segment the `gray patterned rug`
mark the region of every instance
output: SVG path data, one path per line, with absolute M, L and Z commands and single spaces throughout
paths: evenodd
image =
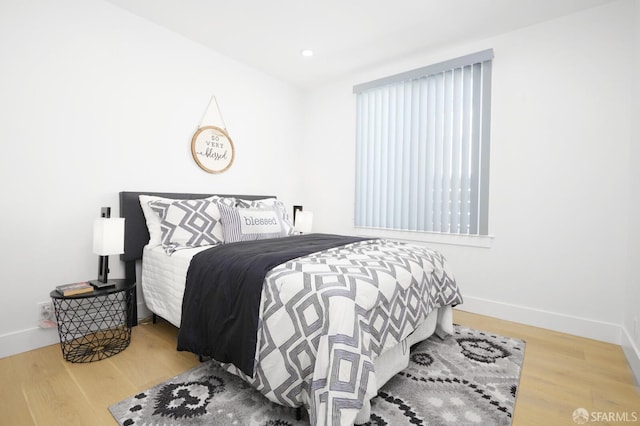
M 411 351 L 409 367 L 395 376 L 380 389 L 377 397 L 372 400 L 372 413 L 368 425 L 510 425 L 518 386 L 525 345 L 523 341 L 496 335 L 455 325 L 455 334 L 443 340 L 434 336 L 414 346 Z M 308 425 L 308 419 L 304 413 L 301 421 L 296 419 L 296 410 L 272 403 L 240 379 L 219 368 L 213 361 L 208 361 L 184 373 L 109 407 L 114 418 L 122 425 L 225 425 L 288 426 Z

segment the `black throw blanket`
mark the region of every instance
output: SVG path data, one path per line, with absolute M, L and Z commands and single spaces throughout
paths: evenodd
M 324 250 L 367 239 L 327 234 L 306 234 L 282 238 L 217 245 L 193 256 L 188 270 L 182 308 L 182 318 L 178 338 L 178 350 L 211 357 L 219 361 L 232 363 L 248 376 L 253 377 L 261 294 L 264 278 L 271 269 L 290 260 Z

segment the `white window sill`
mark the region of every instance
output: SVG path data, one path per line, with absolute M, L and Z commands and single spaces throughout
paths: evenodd
M 358 236 L 373 237 L 393 239 L 402 241 L 413 242 L 422 242 L 454 245 L 485 248 L 491 248 L 493 243 L 494 236 L 473 236 L 448 234 L 432 232 L 410 231 L 405 231 L 376 228 L 361 228 L 355 227 L 355 234 Z

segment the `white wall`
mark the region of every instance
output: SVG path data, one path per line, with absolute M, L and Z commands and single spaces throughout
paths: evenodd
M 625 297 L 626 304 L 624 324 L 625 330 L 623 341 L 623 346 L 635 372 L 637 384 L 640 384 L 640 271 L 637 266 L 640 258 L 640 213 L 640 168 L 638 164 L 640 160 L 640 78 L 636 77 L 640 75 L 640 2 L 636 0 L 634 13 L 635 21 L 633 72 L 634 78 L 632 88 L 633 97 L 632 114 L 632 136 L 630 146 L 629 166 L 631 171 L 630 183 L 631 189 L 629 200 L 631 205 L 630 216 L 629 241 L 630 265 L 629 276 Z
M 0 139 L 3 149 L 0 158 L 0 183 L 3 197 L 0 233 L 5 241 L 0 250 L 2 296 L 0 300 L 0 357 L 57 342 L 56 330 L 38 330 L 36 303 L 49 300 L 49 292 L 58 284 L 94 278 L 97 274 L 97 257 L 91 253 L 91 227 L 102 206 L 111 206 L 117 216 L 119 190 L 277 194 L 287 203 L 295 203 L 295 169 L 281 165 L 295 163 L 300 135 L 300 91 L 100 0 L 21 1 L 3 0 L 0 4 Z M 191 157 L 190 141 L 201 120 L 211 95 L 216 95 L 228 129 L 236 147 L 236 160 L 229 171 L 213 176 L 199 169 Z M 123 277 L 122 267 L 114 255 L 111 276 Z
M 486 48 L 495 49 L 492 128 L 491 231 L 496 237 L 490 249 L 435 244 L 450 259 L 466 297 L 465 309 L 611 341 L 619 341 L 621 324 L 632 352 L 637 353 L 640 342 L 632 327 L 640 304 L 640 274 L 632 267 L 640 255 L 640 228 L 635 219 L 640 216 L 640 173 L 634 162 L 639 159 L 638 123 L 640 90 L 631 69 L 640 70 L 638 49 L 632 49 L 633 25 L 640 26 L 637 2 L 627 0 L 482 41 L 475 41 L 426 52 L 347 77 L 302 96 L 297 90 L 100 0 L 31 1 L 5 0 L 0 3 L 0 140 L 4 149 L 0 159 L 0 183 L 4 197 L 0 233 L 6 238 L 1 250 L 0 357 L 58 341 L 55 331 L 36 328 L 36 303 L 48 300 L 48 292 L 57 284 L 91 278 L 96 275 L 97 259 L 91 252 L 91 223 L 101 206 L 111 205 L 117 213 L 117 193 L 122 190 L 260 193 L 277 193 L 286 203 L 300 203 L 315 213 L 314 228 L 318 231 L 353 233 L 354 107 L 352 85 Z M 188 145 L 211 95 L 216 95 L 236 149 L 236 163 L 222 175 L 206 175 L 192 161 Z M 112 276 L 123 276 L 122 267 L 113 259 Z M 283 156 L 294 165 L 283 169 Z
M 448 257 L 465 296 L 464 309 L 526 323 L 619 343 L 630 267 L 629 244 L 631 167 L 629 160 L 631 109 L 633 1 L 622 1 L 484 40 L 469 42 L 421 53 L 365 72 L 356 73 L 312 92 L 307 96 L 304 152 L 307 190 L 304 205 L 315 212 L 314 227 L 319 231 L 353 233 L 354 141 L 355 108 L 352 85 L 485 49 L 494 48 L 492 114 L 490 232 L 495 236 L 491 249 L 434 244 Z

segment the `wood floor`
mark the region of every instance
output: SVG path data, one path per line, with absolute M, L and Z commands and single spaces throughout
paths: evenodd
M 116 402 L 176 375 L 198 364 L 198 360 L 194 355 L 175 351 L 177 329 L 165 322 L 154 324 L 145 323 L 133 329 L 131 345 L 122 353 L 101 361 L 87 364 L 74 364 L 63 361 L 59 345 L 54 345 L 9 357 L 0 360 L 0 423 L 8 425 L 116 425 L 107 407 Z M 513 425 L 575 425 L 571 414 L 578 408 L 584 408 L 590 412 L 620 413 L 631 420 L 634 412 L 640 426 L 640 391 L 635 385 L 622 349 L 618 346 L 456 310 L 454 316 L 455 323 L 512 337 L 523 339 L 527 342 L 524 361 L 513 421 Z M 593 424 L 616 424 L 614 422 L 601 421 Z

